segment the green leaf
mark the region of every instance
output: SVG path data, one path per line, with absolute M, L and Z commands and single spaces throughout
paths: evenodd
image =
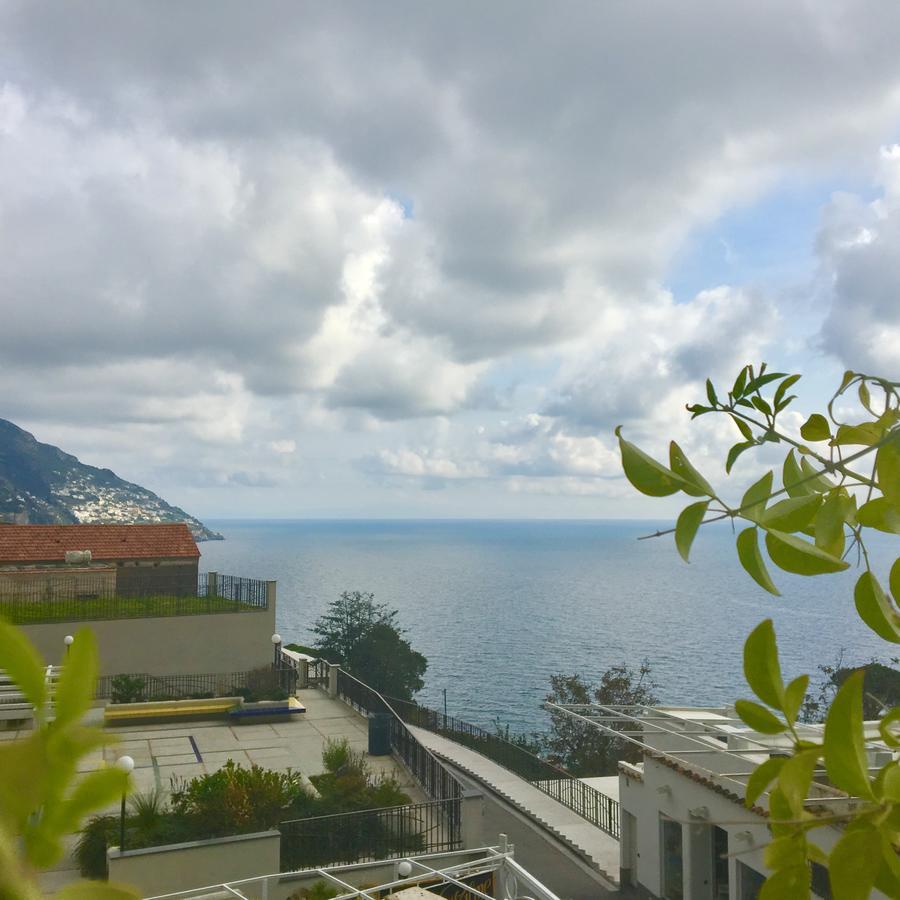
M 763 706 L 752 701 L 740 699 L 735 702 L 735 711 L 742 721 L 754 730 L 766 734 L 780 734 L 786 730 L 786 724 Z
M 876 578 L 870 571 L 865 571 L 857 580 L 854 591 L 855 604 L 859 616 L 874 632 L 884 639 L 893 643 L 900 643 L 900 616 L 890 598 L 885 594 Z
M 743 442 L 733 445 L 728 452 L 726 460 L 726 473 L 730 474 L 732 468 L 735 463 L 741 454 L 751 447 L 756 445 L 754 441 L 749 441 L 747 442 Z
M 757 896 L 758 900 L 801 900 L 809 897 L 811 878 L 810 868 L 804 864 L 780 869 L 769 876 L 766 880 Z
M 775 839 L 769 843 L 764 852 L 764 862 L 767 867 L 776 870 L 801 866 L 806 863 L 806 842 L 801 834 L 790 834 Z
M 835 436 L 832 440 L 833 445 L 871 446 L 878 443 L 884 437 L 884 427 L 871 422 L 865 422 L 858 425 L 840 425 Z
M 749 425 L 737 416 L 733 414 L 728 414 L 744 438 L 750 442 L 753 438 L 753 433 Z
M 869 828 L 846 831 L 834 846 L 829 857 L 829 874 L 833 896 L 842 900 L 868 900 L 882 864 L 882 848 L 877 832 Z
M 795 818 L 800 818 L 803 812 L 803 801 L 808 795 L 813 776 L 819 757 L 819 749 L 802 751 L 791 757 L 782 768 L 779 774 L 778 781 L 779 786 L 792 811 Z
M 761 518 L 761 522 L 765 527 L 787 532 L 799 531 L 807 527 L 811 522 L 822 501 L 821 495 L 815 494 L 808 494 L 782 500 L 765 510 Z
M 801 457 L 800 462 L 800 468 L 804 478 L 807 479 L 806 483 L 809 484 L 812 490 L 825 493 L 834 489 L 835 484 L 822 473 L 817 470 L 805 457 Z
M 781 400 L 776 404 L 775 409 L 776 414 L 780 412 L 788 406 L 792 401 L 796 399 L 796 395 L 790 395 L 785 398 Z
M 615 432 L 619 439 L 623 468 L 626 476 L 631 484 L 640 492 L 650 496 L 659 497 L 670 495 L 684 488 L 686 484 L 681 478 L 635 446 L 620 436 L 621 426 Z
M 77 830 L 83 818 L 92 812 L 110 805 L 119 800 L 128 789 L 129 775 L 117 767 L 112 766 L 89 773 L 81 780 L 67 799 L 48 814 L 59 833 L 69 833 Z
M 809 675 L 801 675 L 790 682 L 785 688 L 784 703 L 784 712 L 789 722 L 793 724 L 796 720 L 803 703 L 809 683 Z
M 896 509 L 886 497 L 878 497 L 862 505 L 857 512 L 857 520 L 858 524 L 888 533 L 900 534 L 900 510 Z
M 686 483 L 685 492 L 693 496 L 705 496 L 714 497 L 715 493 L 710 485 L 702 475 L 695 469 L 677 443 L 673 441 L 670 444 L 670 466 L 672 471 Z M 691 491 L 688 486 L 695 488 Z
M 770 416 L 772 415 L 772 410 L 768 402 L 764 399 L 755 395 L 750 399 L 753 406 L 765 415 Z
M 766 545 L 770 557 L 775 564 L 785 571 L 795 574 L 808 576 L 838 572 L 849 567 L 849 563 L 829 554 L 810 543 L 792 534 L 769 529 L 766 534 Z
M 835 490 L 827 495 L 815 518 L 815 543 L 818 548 L 835 557 L 840 557 L 843 553 L 845 544 L 844 529 L 845 516 L 849 505 L 846 496 Z
M 887 745 L 893 749 L 900 749 L 900 707 L 895 706 L 888 711 L 881 719 L 879 723 L 879 730 L 882 738 Z
M 769 470 L 745 492 L 741 502 L 741 514 L 754 521 L 758 521 L 764 513 L 766 502 L 772 493 L 773 471 Z
M 889 577 L 889 589 L 895 601 L 900 601 L 900 557 L 898 557 L 892 565 Z
M 801 483 L 804 478 L 792 448 L 786 457 L 783 466 L 782 480 L 785 489 L 789 496 L 793 498 L 809 495 L 813 493 L 812 488 L 806 483 Z
M 716 393 L 712 383 L 710 379 L 706 379 L 706 391 L 708 400 L 710 404 L 714 407 L 718 405 L 718 401 Z
M 874 799 L 867 772 L 868 764 L 864 743 L 863 724 L 863 688 L 864 670 L 857 670 L 846 679 L 837 692 L 827 715 L 824 733 L 824 753 L 827 772 L 832 783 L 852 795 L 867 799 Z
M 866 409 L 870 413 L 874 414 L 874 411 L 871 406 L 871 398 L 870 393 L 865 381 L 861 381 L 858 388 L 858 395 L 861 403 Z
M 679 553 L 685 561 L 689 563 L 689 552 L 699 527 L 707 510 L 710 501 L 703 501 L 689 505 L 684 508 L 678 517 L 675 530 L 675 542 Z
M 779 710 L 783 709 L 784 691 L 773 624 L 771 619 L 766 619 L 753 630 L 745 642 L 743 656 L 745 678 L 757 697 L 770 706 Z
M 831 430 L 827 419 L 822 414 L 812 414 L 800 429 L 801 436 L 807 441 L 822 441 L 831 439 Z
M 746 572 L 763 588 L 776 596 L 780 596 L 780 593 L 769 575 L 759 549 L 758 540 L 758 528 L 751 526 L 742 531 L 738 536 L 736 542 L 738 558 Z
M 900 515 L 900 431 L 892 436 L 891 440 L 879 448 L 876 454 L 876 473 L 879 486 L 885 499 L 889 501 L 896 512 Z
M 748 780 L 745 795 L 745 805 L 750 808 L 767 788 L 777 777 L 787 759 L 774 757 L 766 760 L 756 767 Z
M 42 709 L 45 703 L 46 691 L 43 662 L 36 649 L 21 630 L 0 619 L 0 669 L 4 670 L 36 709 Z
M 893 761 L 887 765 L 882 784 L 884 798 L 895 803 L 900 803 L 900 763 Z
M 83 628 L 78 631 L 68 653 L 57 683 L 55 700 L 56 712 L 56 720 L 55 724 L 59 727 L 77 720 L 91 707 L 98 671 L 96 639 L 91 629 Z
M 780 383 L 776 390 L 773 398 L 776 411 L 780 411 L 783 407 L 782 402 L 788 389 L 794 385 L 801 377 L 798 373 L 787 377 Z M 784 406 L 788 405 L 784 402 Z
M 786 377 L 786 373 L 767 373 L 752 380 L 746 385 L 743 391 L 744 395 L 748 395 L 760 389 L 773 381 Z
M 731 392 L 733 397 L 737 398 L 743 395 L 744 389 L 749 372 L 749 366 L 744 366 L 740 371 L 735 381 Z

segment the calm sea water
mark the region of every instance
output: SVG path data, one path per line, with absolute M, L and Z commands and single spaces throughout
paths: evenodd
M 312 642 L 311 624 L 343 590 L 370 591 L 398 612 L 412 645 L 428 657 L 429 667 L 419 701 L 440 708 L 445 687 L 449 713 L 488 726 L 496 717 L 518 729 L 542 728 L 547 718 L 540 708 L 551 674 L 577 672 L 594 679 L 612 664 L 650 661 L 659 696 L 668 703 L 720 704 L 746 693 L 741 672 L 742 643 L 748 632 L 764 617 L 774 618 L 787 675 L 814 670 L 818 663 L 833 661 L 841 647 L 851 662 L 886 657 L 889 648 L 858 621 L 851 598 L 855 572 L 815 579 L 774 573 L 784 596 L 774 599 L 756 586 L 737 564 L 731 529 L 712 525 L 699 534 L 689 566 L 676 553 L 671 537 L 639 542 L 637 537 L 669 524 L 640 521 L 248 521 L 209 521 L 227 540 L 201 544 L 201 569 L 278 580 L 278 628 L 287 641 Z M 875 547 L 875 558 L 888 562 L 888 537 Z

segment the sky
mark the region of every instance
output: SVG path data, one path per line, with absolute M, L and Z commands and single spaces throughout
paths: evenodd
M 50 2 L 0 0 L 0 416 L 203 517 L 661 517 L 681 504 L 638 497 L 622 477 L 613 428 L 658 455 L 674 437 L 714 484 L 724 484 L 723 455 L 739 435 L 727 421 L 690 421 L 683 404 L 701 399 L 706 376 L 727 386 L 746 362 L 804 375 L 788 431 L 821 407 L 847 368 L 900 379 L 900 5 L 862 0 L 710 2 L 404 2 Z M 735 470 L 734 493 L 772 460 L 747 453 Z

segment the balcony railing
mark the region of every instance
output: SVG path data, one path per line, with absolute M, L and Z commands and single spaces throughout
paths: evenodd
M 63 571 L 58 575 L 50 576 L 34 583 L 0 582 L 0 616 L 17 625 L 59 622 L 251 612 L 268 609 L 268 584 L 265 580 L 207 573 L 201 574 L 195 584 L 193 577 L 169 576 L 138 578 L 131 576 L 117 588 L 116 579 L 105 575 L 68 575 Z
M 478 752 L 519 776 L 615 838 L 619 838 L 619 805 L 617 801 L 601 793 L 563 769 L 492 733 L 472 724 L 417 704 L 392 698 L 386 698 L 395 711 L 406 723 L 437 733 Z

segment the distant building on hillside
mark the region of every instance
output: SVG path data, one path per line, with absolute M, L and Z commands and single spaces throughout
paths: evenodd
M 196 595 L 200 552 L 187 525 L 183 523 L 170 524 L 108 525 L 6 525 L 0 529 L 0 597 L 14 593 L 49 594 L 140 596 L 159 594 L 173 596 Z

